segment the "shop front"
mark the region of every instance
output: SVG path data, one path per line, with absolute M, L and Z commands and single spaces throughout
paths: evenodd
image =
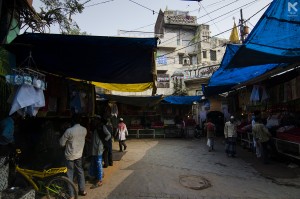
M 292 68 L 286 69 L 279 73 L 271 75 L 264 75 L 269 78 L 260 78 L 244 84 L 235 95 L 232 95 L 232 102 L 238 104 L 235 114 L 240 120 L 240 127 L 239 131 L 243 144 L 248 147 L 253 147 L 252 142 L 251 122 L 253 118 L 258 116 L 262 118 L 264 123 L 272 135 L 273 140 L 277 150 L 281 154 L 293 158 L 300 159 L 300 128 L 299 130 L 300 122 L 300 95 L 299 91 L 300 73 L 298 66 L 293 66 Z
M 82 126 L 86 127 L 88 133 L 83 155 L 84 159 L 90 156 L 91 139 L 90 135 L 93 128 L 92 118 L 96 115 L 96 105 L 95 84 L 112 85 L 116 89 L 127 89 L 126 84 L 131 85 L 135 92 L 141 89 L 147 89 L 153 87 L 153 56 L 156 49 L 156 38 L 125 38 L 70 35 L 26 33 L 17 37 L 14 41 L 5 47 L 14 56 L 14 62 L 9 64 L 9 70 L 0 73 L 1 77 L 1 119 L 16 112 L 24 118 L 16 124 L 14 134 L 16 147 L 21 148 L 22 152 L 21 162 L 24 166 L 32 168 L 42 167 L 50 163 L 65 165 L 63 149 L 59 145 L 58 140 L 68 127 L 72 126 L 72 117 L 75 113 L 80 114 L 82 121 Z

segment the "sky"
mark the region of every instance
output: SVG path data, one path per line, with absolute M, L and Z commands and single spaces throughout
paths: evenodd
M 199 2 L 195 1 L 173 0 L 92 0 L 85 4 L 85 8 L 82 13 L 75 16 L 73 18 L 79 26 L 82 32 L 86 32 L 89 34 L 99 36 L 117 36 L 119 30 L 149 32 L 154 32 L 154 27 L 160 8 L 163 12 L 165 9 L 172 10 L 189 11 L 189 16 L 197 16 L 197 24 L 206 24 L 210 25 L 211 36 L 215 36 L 220 38 L 229 39 L 230 34 L 230 30 L 233 26 L 234 21 L 238 24 L 241 17 L 240 12 L 240 8 L 242 11 L 244 20 L 251 19 L 246 23 L 251 31 L 266 9 L 266 6 L 273 1 L 271 0 L 203 0 Z M 33 0 L 33 7 L 38 11 L 42 4 L 39 0 Z M 59 33 L 58 29 L 54 27 L 49 31 L 52 33 Z M 85 2 L 88 0 L 80 0 L 80 2 Z

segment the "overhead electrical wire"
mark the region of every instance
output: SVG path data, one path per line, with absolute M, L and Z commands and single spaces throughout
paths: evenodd
M 159 13 L 150 8 L 147 7 L 143 5 L 132 0 L 129 0 L 129 1 L 142 7 L 148 10 L 150 10 L 154 15 L 155 13 L 159 15 Z M 115 0 L 109 0 L 101 2 L 93 4 L 91 4 L 84 7 L 90 7 L 106 3 L 114 1 Z M 227 4 L 226 5 L 219 8 L 210 12 L 211 13 L 212 13 L 228 6 L 241 0 L 236 0 L 232 2 Z M 135 31 L 140 29 L 154 25 L 156 23 L 154 23 L 144 26 L 131 30 L 131 31 Z M 209 7 L 215 5 L 221 2 L 223 2 L 223 0 L 216 2 L 211 4 L 206 7 Z M 199 10 L 200 9 L 195 9 L 197 10 L 188 11 L 189 13 L 192 12 Z M 85 4 L 91 1 L 92 0 L 88 0 L 83 4 Z M 197 19 L 201 18 L 207 15 L 204 15 L 197 18 Z M 199 4 L 200 6 L 200 1 Z M 207 14 L 209 14 L 208 12 Z
M 199 19 L 221 9 L 222 9 L 237 2 L 241 0 L 236 0 L 234 1 L 229 3 L 224 6 L 218 8 L 214 10 L 209 13 L 205 10 L 206 11 L 206 15 L 203 15 L 197 18 L 198 19 Z M 129 1 L 142 7 L 150 11 L 154 14 L 158 14 L 159 16 L 159 13 L 154 10 L 143 5 L 132 0 L 129 0 Z M 161 55 L 162 56 L 167 55 L 172 53 L 186 48 L 190 46 L 194 45 L 203 41 L 207 40 L 208 39 L 204 39 L 202 40 L 197 42 L 189 45 L 185 47 L 179 49 L 175 51 Z M 90 7 L 106 3 L 114 1 L 115 0 L 109 0 L 101 2 L 93 4 L 91 4 L 84 7 Z M 227 30 L 213 36 L 211 37 L 215 37 L 222 34 L 232 30 L 232 28 Z M 155 24 L 155 23 L 144 26 L 135 29 L 131 31 L 133 31 L 150 26 Z M 255 0 L 242 6 L 237 9 L 239 9 L 252 3 L 257 2 L 257 0 Z M 224 16 L 224 14 L 222 15 L 212 19 L 205 23 L 208 23 L 223 16 Z M 266 7 L 266 6 L 253 15 L 247 20 L 245 20 L 245 22 L 249 20 L 258 13 Z M 216 2 L 209 5 L 207 6 L 212 6 L 217 4 L 223 2 L 223 0 Z M 161 43 L 163 43 L 177 37 L 178 36 L 171 38 Z M 225 13 L 225 15 L 231 12 L 237 10 L 235 9 Z M 196 10 L 189 11 L 187 12 L 192 12 L 200 10 L 198 9 L 194 9 Z M 89 0 L 84 3 L 87 3 L 91 1 L 92 0 Z M 199 5 L 202 5 L 200 2 L 199 3 Z M 267 7 L 269 5 L 268 3 Z M 205 7 L 203 6 L 202 6 L 203 8 Z M 211 18 L 210 15 L 209 17 Z M 182 32 L 181 35 L 183 34 Z
M 148 27 L 156 24 L 154 23 L 147 25 L 137 28 L 133 29 L 133 31 L 136 30 L 138 30 L 142 28 Z M 216 4 L 220 2 L 223 2 L 225 0 L 221 0 L 221 1 L 207 5 L 207 7 L 209 7 Z M 190 13 L 196 11 L 200 10 L 198 9 L 200 8 L 190 11 L 187 11 Z M 153 11 L 152 9 L 148 8 L 145 6 L 141 5 L 142 7 L 147 9 Z M 234 2 L 238 1 L 240 0 L 234 0 Z M 156 12 L 158 15 L 160 14 Z
M 206 40 L 207 40 L 207 38 L 202 40 L 201 40 L 194 43 L 181 48 L 173 51 L 171 52 L 166 53 L 159 56 L 157 57 L 160 57 L 168 55 L 173 53 L 184 49 L 197 44 L 202 42 Z M 268 6 L 271 4 L 269 3 L 257 12 L 247 19 L 246 18 L 245 22 L 249 21 L 249 20 L 260 12 Z M 211 37 L 215 37 L 227 32 L 231 31 L 234 28 L 229 28 L 231 29 L 228 29 L 224 31 L 213 36 Z M 239 27 L 242 25 L 240 24 L 238 25 L 236 26 Z
M 232 4 L 234 2 L 231 2 L 231 3 L 224 6 L 211 12 L 212 13 L 216 11 L 218 11 L 223 8 L 227 7 L 227 6 Z M 256 2 L 258 1 L 255 0 L 251 2 L 244 5 L 240 7 L 237 7 L 239 8 L 232 10 L 234 11 L 243 7 L 251 3 Z M 175 38 L 177 38 L 177 36 L 174 37 L 169 39 L 164 41 L 164 42 L 161 43 L 165 43 L 165 42 Z M 225 15 L 223 14 L 219 16 L 218 17 L 213 19 L 213 20 L 219 18 Z M 197 18 L 198 19 L 199 19 L 207 15 L 203 15 Z M 213 21 L 211 20 L 205 23 L 203 23 L 201 24 L 205 24 L 211 21 Z M 225 14 L 227 14 L 233 11 L 230 11 Z M 182 32 L 181 34 L 183 34 Z
M 205 24 L 210 22 L 223 16 L 228 14 L 229 13 L 230 13 L 237 10 L 241 8 L 249 5 L 253 3 L 253 2 L 257 2 L 257 0 L 255 0 L 251 2 L 244 5 L 239 8 L 234 9 L 224 14 L 219 16 L 204 23 Z
M 232 2 L 227 4 L 226 5 L 216 9 L 210 12 L 210 14 L 214 12 L 219 11 L 221 9 L 226 8 L 226 7 L 238 2 L 239 1 L 241 0 L 236 0 Z M 206 15 L 207 14 L 203 15 L 197 18 L 198 19 L 199 19 L 206 16 Z M 256 1 L 258 0 L 253 0 Z
M 211 7 L 221 2 L 225 3 L 223 2 L 226 0 L 221 0 L 218 2 L 213 3 L 211 4 L 205 6 L 207 7 Z M 198 8 L 193 10 L 187 11 L 190 13 L 197 11 L 199 11 L 200 8 Z M 236 2 L 236 1 L 240 1 L 238 0 L 232 0 Z
M 88 5 L 85 6 L 85 8 L 96 6 L 102 4 L 103 4 L 114 1 L 115 0 L 109 0 L 101 2 Z M 90 2 L 91 1 L 88 1 L 83 4 Z
M 153 14 L 156 14 L 154 13 L 159 14 L 158 12 L 154 11 L 154 10 L 147 7 L 132 0 L 129 0 L 129 1 L 138 5 L 142 7 L 151 11 L 152 11 Z
M 209 18 L 211 18 L 212 19 L 210 15 L 200 1 L 199 4 L 207 14 Z M 214 21 L 213 19 L 213 23 L 219 32 L 220 32 L 220 30 Z
M 254 3 L 258 1 L 255 0 L 251 2 L 241 6 L 235 9 L 230 11 L 215 18 L 214 19 L 204 23 L 202 24 L 206 24 L 212 21 L 225 15 L 238 9 L 242 9 L 241 8 L 246 6 L 252 3 L 254 4 Z M 169 39 L 162 42 L 161 44 L 167 44 L 169 43 L 164 43 L 178 37 L 177 35 Z M 180 36 L 185 33 L 180 33 L 179 37 Z M 206 15 L 204 15 L 198 18 L 197 19 L 201 18 L 202 17 Z
M 241 11 L 237 11 L 235 12 L 234 12 L 231 14 L 227 16 L 222 19 L 219 20 L 215 23 L 218 23 L 236 14 L 240 12 Z M 246 9 L 252 6 L 253 5 L 254 5 L 254 3 L 249 5 L 244 8 L 245 9 Z

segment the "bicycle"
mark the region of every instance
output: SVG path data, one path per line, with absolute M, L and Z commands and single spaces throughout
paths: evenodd
M 74 194 L 73 198 L 78 199 L 78 195 L 75 184 L 65 176 L 63 174 L 67 173 L 67 168 L 65 167 L 52 168 L 45 170 L 41 171 L 26 169 L 19 167 L 18 160 L 21 153 L 21 149 L 16 149 L 16 153 L 10 156 L 10 161 L 15 168 L 15 173 L 21 174 L 29 184 L 31 184 L 34 189 L 37 193 L 45 196 L 49 199 L 54 198 L 64 199 L 68 199 L 72 198 L 70 193 Z

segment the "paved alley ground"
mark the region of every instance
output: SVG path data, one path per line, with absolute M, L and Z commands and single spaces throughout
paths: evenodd
M 239 198 L 254 199 L 258 198 L 269 199 L 300 199 L 300 184 L 299 176 L 287 176 L 292 174 L 284 166 L 280 167 L 274 163 L 267 165 L 263 165 L 259 161 L 251 160 L 255 156 L 241 148 L 236 149 L 238 153 L 236 158 L 227 158 L 224 152 L 224 145 L 221 139 L 216 141 L 216 152 L 208 152 L 205 139 L 131 139 L 127 141 L 128 148 L 127 151 L 120 161 L 115 161 L 114 166 L 104 169 L 105 173 L 104 186 L 94 189 L 90 189 L 91 184 L 87 183 L 86 188 L 88 195 L 80 198 L 103 199 L 155 199 L 194 199 L 198 198 L 203 199 L 234 199 Z M 114 142 L 114 149 L 118 150 L 118 143 Z

